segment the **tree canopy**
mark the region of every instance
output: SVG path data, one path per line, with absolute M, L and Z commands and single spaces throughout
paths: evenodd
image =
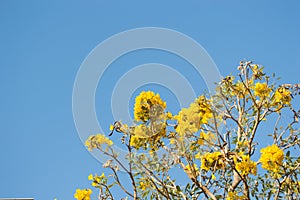
M 124 199 L 215 199 L 291 199 L 300 199 L 300 160 L 299 153 L 300 145 L 298 117 L 300 113 L 296 108 L 296 96 L 299 92 L 299 84 L 278 84 L 275 75 L 267 75 L 262 66 L 248 61 L 241 61 L 238 67 L 238 74 L 227 76 L 217 84 L 213 94 L 204 94 L 198 97 L 187 108 L 183 108 L 177 113 L 172 113 L 167 110 L 167 104 L 159 95 L 152 91 L 143 91 L 136 98 L 134 108 L 134 120 L 133 125 L 128 125 L 118 121 L 111 125 L 111 133 L 118 134 L 127 150 L 126 163 L 121 163 L 118 153 L 113 150 L 113 141 L 108 137 L 109 133 L 92 135 L 87 139 L 85 144 L 90 151 L 97 150 L 111 158 L 102 166 L 111 170 L 111 174 L 92 174 L 88 177 L 98 199 L 115 199 L 113 188 L 118 187 L 124 192 Z M 77 200 L 90 200 L 92 193 L 92 189 L 78 189 L 74 195 Z M 120 173 L 126 173 L 128 180 L 120 180 Z M 179 181 L 178 177 L 186 177 Z

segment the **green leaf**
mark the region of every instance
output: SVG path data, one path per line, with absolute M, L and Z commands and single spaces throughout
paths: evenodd
M 286 156 L 289 157 L 290 155 L 290 151 L 287 151 Z

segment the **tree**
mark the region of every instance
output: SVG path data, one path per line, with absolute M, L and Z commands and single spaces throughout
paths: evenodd
M 111 191 L 112 187 L 119 187 L 129 199 L 252 199 L 300 199 L 300 161 L 299 152 L 300 144 L 298 119 L 300 112 L 295 109 L 293 104 L 296 99 L 294 97 L 299 90 L 299 84 L 292 85 L 288 84 L 277 85 L 275 75 L 270 77 L 264 73 L 262 66 L 243 60 L 238 67 L 238 76 L 227 76 L 221 82 L 216 84 L 216 93 L 199 96 L 188 108 L 184 108 L 176 115 L 166 111 L 166 104 L 159 95 L 151 91 L 142 92 L 136 99 L 134 109 L 134 126 L 129 126 L 118 121 L 111 125 L 111 131 L 119 134 L 128 151 L 127 158 L 128 163 L 121 163 L 116 152 L 112 148 L 113 142 L 107 136 L 100 134 L 90 136 L 86 142 L 86 146 L 90 150 L 96 149 L 111 158 L 102 166 L 111 169 L 112 175 L 91 175 L 87 178 L 92 181 L 92 186 L 99 189 L 99 199 L 114 199 L 114 195 Z M 90 199 L 91 189 L 76 190 L 75 198 L 82 200 Z M 119 179 L 119 168 L 127 174 L 130 187 L 124 185 L 124 180 Z M 184 173 L 186 177 L 185 182 L 176 180 L 177 173 Z M 258 138 L 263 138 L 269 142 L 263 142 Z

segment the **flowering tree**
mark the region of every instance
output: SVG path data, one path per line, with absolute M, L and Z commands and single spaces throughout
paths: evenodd
M 178 114 L 174 115 L 166 110 L 166 103 L 158 95 L 151 91 L 143 92 L 136 98 L 134 109 L 134 125 L 129 126 L 118 121 L 111 125 L 111 131 L 120 134 L 123 144 L 128 151 L 126 159 L 129 163 L 122 163 L 112 147 L 113 143 L 107 136 L 100 134 L 90 136 L 86 142 L 86 146 L 90 150 L 96 149 L 111 158 L 102 166 L 111 169 L 111 174 L 104 175 L 91 174 L 88 178 L 94 187 L 99 190 L 98 199 L 114 199 L 112 187 L 119 187 L 124 193 L 125 199 L 223 199 L 300 199 L 300 161 L 299 152 L 300 144 L 298 119 L 300 112 L 293 107 L 295 93 L 299 92 L 299 85 L 277 85 L 275 76 L 270 77 L 263 72 L 263 67 L 251 62 L 242 61 L 238 67 L 239 73 L 236 77 L 229 75 L 216 85 L 216 90 L 214 94 L 200 96 L 187 108 L 183 108 Z M 75 194 L 75 198 L 82 200 L 89 200 L 91 195 L 91 189 L 78 189 Z M 128 175 L 128 181 L 120 180 L 120 168 Z M 183 177 L 179 181 L 177 177 Z

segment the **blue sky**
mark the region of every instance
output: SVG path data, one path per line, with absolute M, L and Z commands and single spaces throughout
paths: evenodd
M 281 82 L 299 83 L 300 29 L 300 5 L 299 1 L 239 1 L 191 1 L 185 2 L 167 1 L 111 1 L 89 0 L 57 1 L 30 0 L 24 1 L 0 0 L 0 89 L 1 93 L 0 106 L 1 133 L 0 148 L 0 197 L 33 197 L 40 200 L 53 199 L 72 199 L 76 188 L 89 186 L 87 179 L 89 173 L 102 171 L 101 164 L 86 151 L 78 135 L 74 124 L 72 112 L 72 93 L 77 71 L 85 58 L 98 44 L 114 34 L 130 29 L 144 27 L 160 27 L 172 29 L 188 35 L 204 47 L 217 65 L 222 75 L 235 74 L 238 62 L 243 59 L 251 59 L 266 66 L 266 72 L 274 72 L 281 77 Z M 139 64 L 155 61 L 175 66 L 182 61 L 164 53 L 145 51 L 141 54 L 124 56 L 115 62 L 111 74 L 118 73 L 118 64 L 125 65 L 127 70 Z M 96 107 L 100 122 L 106 132 L 111 119 L 111 114 L 101 106 L 101 92 L 111 93 L 115 79 L 104 79 L 103 89 L 96 96 Z M 172 99 L 172 94 L 163 88 L 163 96 Z

